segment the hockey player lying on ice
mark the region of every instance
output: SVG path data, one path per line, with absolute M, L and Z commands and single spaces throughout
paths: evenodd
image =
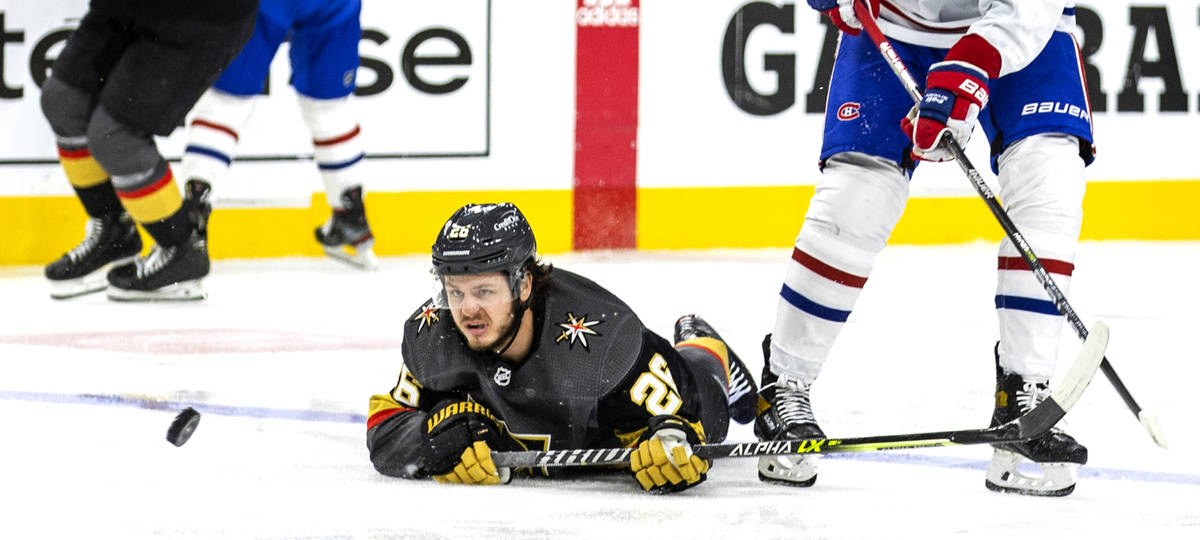
M 673 345 L 647 329 L 624 302 L 588 279 L 539 261 L 532 229 L 516 206 L 507 203 L 463 206 L 444 224 L 432 248 L 435 295 L 405 320 L 399 380 L 389 394 L 371 396 L 367 440 L 372 465 L 384 475 L 467 484 L 508 483 L 513 471 L 494 467 L 492 451 L 636 447 L 628 469 L 644 490 L 675 492 L 703 482 L 710 464 L 692 454 L 689 444 L 723 441 L 730 419 L 746 424 L 755 418 L 756 388 L 744 365 L 705 321 L 689 314 L 676 321 Z

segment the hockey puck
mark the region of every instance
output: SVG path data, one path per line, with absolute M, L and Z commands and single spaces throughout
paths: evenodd
M 191 407 L 187 407 L 178 414 L 171 424 L 167 432 L 167 440 L 175 446 L 180 447 L 188 441 L 197 427 L 200 420 L 200 413 Z

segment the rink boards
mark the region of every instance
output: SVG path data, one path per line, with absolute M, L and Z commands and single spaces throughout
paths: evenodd
M 648 249 L 790 246 L 816 183 L 825 89 L 822 82 L 836 37 L 804 3 L 725 0 L 685 6 L 661 0 L 580 0 L 532 9 L 520 2 L 461 0 L 431 3 L 365 0 L 357 102 L 368 157 L 359 168 L 380 255 L 427 252 L 431 233 L 453 209 L 467 202 L 510 200 L 519 204 L 535 223 L 543 252 L 570 251 L 582 239 L 620 229 L 628 240 L 610 247 Z M 1098 155 L 1090 168 L 1082 236 L 1086 239 L 1200 240 L 1200 224 L 1183 205 L 1200 197 L 1200 179 L 1189 140 L 1200 110 L 1193 81 L 1200 81 L 1198 2 L 1174 0 L 1148 4 L 1123 2 L 1077 6 L 1081 59 L 1089 78 Z M 84 218 L 55 159 L 52 135 L 40 115 L 38 85 L 86 2 L 75 0 L 41 8 L 13 4 L 0 10 L 6 36 L 0 112 L 8 128 L 0 132 L 0 227 L 10 232 L 0 251 L 0 264 L 42 264 L 78 242 Z M 209 245 L 215 258 L 319 254 L 311 232 L 328 213 L 304 127 L 290 88 L 286 54 L 280 53 L 272 70 L 268 95 L 256 106 L 228 179 L 218 185 Z M 956 166 L 924 165 L 912 182 L 912 198 L 891 244 L 936 244 L 1001 238 L 1000 230 Z M 977 134 L 967 151 L 989 182 L 987 143 Z M 638 62 L 635 78 L 607 80 L 606 61 Z M 184 129 L 158 141 L 168 159 L 177 159 L 184 144 Z M 606 101 L 605 85 L 633 85 L 611 91 L 633 100 Z M 608 42 L 606 32 L 626 37 Z

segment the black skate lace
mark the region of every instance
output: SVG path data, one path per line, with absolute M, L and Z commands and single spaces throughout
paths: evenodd
M 137 275 L 140 280 L 156 273 L 172 260 L 178 248 L 176 246 L 168 247 L 163 247 L 159 245 L 155 245 L 152 249 L 151 253 L 144 259 L 137 261 Z
M 85 237 L 81 243 L 67 253 L 67 256 L 72 263 L 77 262 L 88 254 L 98 243 L 103 234 L 103 221 L 99 218 L 90 218 L 87 222 L 85 228 Z
M 809 388 L 799 381 L 787 379 L 781 376 L 776 383 L 774 407 L 777 409 L 779 416 L 785 424 L 817 424 L 811 405 L 809 397 Z

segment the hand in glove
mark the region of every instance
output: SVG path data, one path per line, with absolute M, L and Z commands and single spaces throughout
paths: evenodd
M 519 443 L 509 437 L 490 411 L 482 405 L 474 402 L 446 400 L 436 405 L 425 422 L 426 443 L 421 452 L 426 470 L 439 482 L 488 485 L 506 483 L 510 480 L 511 474 L 508 468 L 497 469 L 492 460 L 491 451 L 521 450 Z
M 672 415 L 659 415 L 650 419 L 648 427 L 631 456 L 630 470 L 644 490 L 659 492 L 677 492 L 696 485 L 705 480 L 711 463 L 692 454 L 690 444 L 703 444 L 703 438 L 682 418 Z
M 901 128 L 913 142 L 913 156 L 928 161 L 949 161 L 955 159 L 948 149 L 941 147 L 943 137 L 949 133 L 960 147 L 965 147 L 973 129 L 980 110 L 986 106 L 989 99 L 988 81 L 997 77 L 1001 66 L 1000 54 L 987 41 L 975 34 L 967 34 L 951 48 L 944 60 L 932 65 L 927 75 L 925 92 L 919 104 L 915 105 L 901 122 Z
M 855 13 L 853 7 L 853 2 L 862 0 L 807 0 L 810 7 L 826 15 L 840 31 L 852 36 L 856 36 L 862 31 L 862 26 Z M 868 0 L 865 5 L 873 17 L 878 17 L 880 0 Z

